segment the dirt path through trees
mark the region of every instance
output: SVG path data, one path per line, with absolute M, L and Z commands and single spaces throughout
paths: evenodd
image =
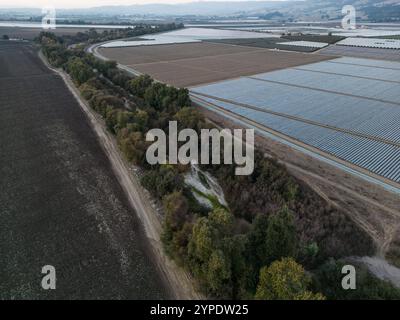
M 144 226 L 146 235 L 151 243 L 155 259 L 158 267 L 167 281 L 176 299 L 199 299 L 203 298 L 200 294 L 196 292 L 193 285 L 194 281 L 190 275 L 179 267 L 172 261 L 168 258 L 164 252 L 160 238 L 161 230 L 161 222 L 156 211 L 151 205 L 149 196 L 145 193 L 143 188 L 138 180 L 132 172 L 131 167 L 122 156 L 117 145 L 116 140 L 112 134 L 108 132 L 104 123 L 100 116 L 93 111 L 80 96 L 79 92 L 68 75 L 49 66 L 44 56 L 40 53 L 41 59 L 45 62 L 48 67 L 61 76 L 68 88 L 72 93 L 87 116 L 93 129 L 97 135 L 101 144 L 111 163 L 115 174 L 118 179 L 128 198 L 130 203 L 136 212 Z

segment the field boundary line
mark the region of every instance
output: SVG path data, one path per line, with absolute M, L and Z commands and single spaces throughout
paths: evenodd
M 327 62 L 331 63 L 347 65 L 360 66 L 364 67 L 375 68 L 389 70 L 396 70 L 400 71 L 400 68 L 393 68 L 377 66 L 367 65 L 355 63 L 344 62 L 331 60 L 331 61 L 328 60 Z M 370 60 L 372 60 L 371 58 Z
M 379 79 L 370 77 L 358 76 L 346 74 L 332 72 L 326 71 L 313 70 L 309 69 L 304 69 L 300 67 L 302 66 L 299 66 L 295 67 L 291 67 L 294 69 L 303 71 L 307 71 L 317 73 L 322 73 L 327 74 L 338 75 L 348 77 L 364 79 L 371 80 L 380 81 L 384 82 L 400 84 L 400 81 L 392 80 Z M 330 62 L 326 60 L 322 62 Z
M 400 105 L 400 102 L 397 102 L 385 100 L 374 98 L 351 94 L 341 92 L 327 89 L 314 88 L 314 87 L 307 86 L 288 83 L 280 81 L 265 79 L 258 78 L 253 76 L 245 76 L 242 78 L 246 78 L 259 81 L 273 83 L 283 85 L 300 88 L 316 91 L 334 94 L 351 97 L 379 102 L 390 104 Z

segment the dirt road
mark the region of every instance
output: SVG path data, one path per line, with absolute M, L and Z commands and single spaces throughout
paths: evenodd
M 93 111 L 80 96 L 79 92 L 68 75 L 49 66 L 46 60 L 40 52 L 41 58 L 49 68 L 61 76 L 69 89 L 72 93 L 87 116 L 93 129 L 97 135 L 101 144 L 111 163 L 115 174 L 118 179 L 128 198 L 130 203 L 136 212 L 144 226 L 146 235 L 150 241 L 154 254 L 158 268 L 168 282 L 172 292 L 174 293 L 176 299 L 202 299 L 203 297 L 195 290 L 193 285 L 194 281 L 189 274 L 181 269 L 165 255 L 160 238 L 162 226 L 155 209 L 151 206 L 149 196 L 145 194 L 140 183 L 130 170 L 130 165 L 122 157 L 117 145 L 116 140 L 112 134 L 108 132 L 104 123 L 100 116 Z

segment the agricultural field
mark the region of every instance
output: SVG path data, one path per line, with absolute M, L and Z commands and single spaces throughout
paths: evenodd
M 46 68 L 30 45 L 16 42 L 0 42 L 0 126 L 1 130 L 0 181 L 0 299 L 161 299 L 170 295 L 153 262 L 141 224 L 130 206 L 105 154 L 86 117 L 60 77 Z M 54 265 L 57 273 L 57 290 L 44 291 L 41 287 L 41 270 L 44 265 Z
M 344 37 L 331 35 L 320 35 L 310 34 L 307 34 L 303 35 L 286 35 L 282 36 L 282 39 L 284 39 L 292 41 L 302 41 L 319 42 L 331 44 L 333 44 L 339 41 L 344 39 Z
M 216 28 L 200 28 L 198 27 L 194 28 L 185 28 L 162 34 L 175 37 L 183 37 L 189 39 L 201 40 L 220 39 L 245 38 L 264 38 L 265 36 L 264 34 L 257 32 L 246 31 L 238 30 L 220 29 Z
M 337 45 L 344 46 L 359 47 L 368 48 L 389 49 L 396 50 L 400 50 L 400 40 L 393 39 L 371 38 L 356 38 L 350 37 L 345 39 L 338 42 Z
M 343 56 L 363 58 L 396 61 L 400 62 L 400 54 L 399 50 L 387 49 L 373 48 L 355 47 L 345 46 L 333 45 L 322 49 L 319 52 L 319 54 L 325 54 L 330 56 L 334 55 L 339 56 Z
M 105 48 L 117 48 L 141 46 L 165 45 L 170 44 L 193 43 L 200 42 L 204 40 L 240 38 L 241 39 L 253 39 L 262 38 L 265 36 L 259 33 L 253 32 L 240 31 L 206 28 L 185 28 L 181 29 L 144 36 L 139 39 L 135 38 L 113 41 L 102 44 L 101 46 Z
M 307 47 L 296 47 L 288 45 L 285 45 L 285 42 L 290 42 L 290 41 L 282 38 L 278 38 L 271 38 L 249 39 L 228 39 L 208 40 L 211 42 L 224 44 L 228 44 L 242 46 L 271 49 L 302 52 L 313 52 L 317 50 L 317 48 Z
M 399 188 L 400 178 L 400 136 L 398 130 L 400 126 L 400 63 L 351 58 L 340 58 L 338 59 L 267 73 L 191 88 L 191 94 L 201 100 L 205 105 L 218 107 L 293 139 L 298 143 L 310 146 L 314 149 L 344 161 L 351 167 L 367 173 Z
M 295 41 L 314 42 L 319 43 L 332 44 L 345 38 L 344 37 L 323 35 L 306 35 L 292 36 L 286 35 L 288 36 L 266 38 L 246 39 L 227 39 L 207 40 L 211 42 L 245 46 L 263 48 L 283 50 L 287 51 L 308 52 L 312 52 L 321 49 L 317 47 L 305 46 L 293 46 L 289 44 L 291 42 Z M 288 44 L 284 44 L 287 42 Z
M 309 63 L 327 60 L 333 58 L 328 56 L 314 55 L 288 52 L 274 51 L 267 49 L 202 42 L 198 43 L 153 46 L 146 46 L 123 48 L 99 48 L 98 53 L 105 57 L 116 61 L 132 69 L 152 76 L 157 80 L 179 87 L 187 87 L 200 84 L 213 82 L 248 75 L 302 65 Z
M 377 37 L 375 38 L 387 39 L 391 39 L 400 40 L 400 35 L 394 35 L 390 36 L 385 36 Z

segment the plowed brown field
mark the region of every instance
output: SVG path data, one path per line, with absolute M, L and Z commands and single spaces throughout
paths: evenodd
M 278 51 L 260 48 L 248 47 L 225 44 L 201 42 L 196 43 L 116 48 L 99 48 L 98 52 L 104 57 L 114 60 L 135 70 L 150 75 L 159 81 L 179 87 L 186 87 L 223 80 L 232 78 L 260 73 L 331 59 L 333 57 L 312 54 Z
M 112 170 L 110 163 L 86 117 L 60 77 L 46 68 L 28 44 L 2 42 L 0 49 L 0 299 L 156 299 L 168 297 L 169 292 L 149 252 L 149 246 L 141 225 Z M 53 265 L 56 269 L 56 290 L 44 291 L 41 286 L 41 268 L 46 265 Z

